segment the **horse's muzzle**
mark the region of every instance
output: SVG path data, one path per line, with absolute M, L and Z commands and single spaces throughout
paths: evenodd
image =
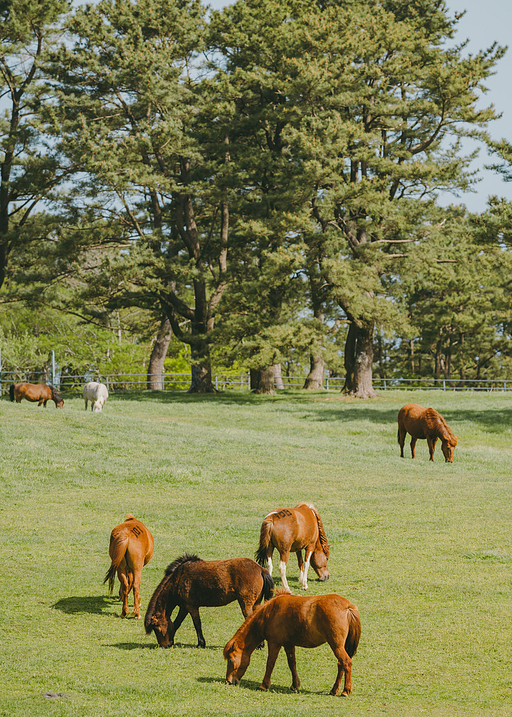
M 319 581 L 324 582 L 329 580 L 330 576 L 331 575 L 326 575 L 319 578 Z
M 239 685 L 240 682 L 241 681 L 235 678 L 230 679 L 232 680 L 227 679 L 227 683 L 231 685 L 235 686 Z

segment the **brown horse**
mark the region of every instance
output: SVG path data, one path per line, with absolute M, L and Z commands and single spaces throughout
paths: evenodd
M 174 645 L 174 636 L 187 614 L 191 614 L 198 639 L 198 647 L 204 648 L 206 644 L 202 631 L 199 608 L 203 606 L 222 606 L 237 600 L 244 616 L 251 614 L 255 606 L 260 604 L 263 598 L 270 599 L 275 584 L 267 571 L 248 558 L 242 558 L 213 561 L 204 561 L 195 555 L 185 554 L 171 563 L 166 570 L 165 576 L 155 591 L 149 603 L 145 618 L 146 633 L 150 634 L 154 630 L 160 648 Z M 175 622 L 171 620 L 172 611 L 178 606 L 179 610 Z
M 53 400 L 57 408 L 63 408 L 64 401 L 51 385 L 44 384 L 25 383 L 12 384 L 9 389 L 11 403 L 12 402 L 20 403 L 23 398 L 30 402 L 38 402 L 39 406 L 43 404 L 46 409 L 47 400 Z
M 411 450 L 412 458 L 415 459 L 415 448 L 417 439 L 427 439 L 430 456 L 430 461 L 434 460 L 435 447 L 438 437 L 441 441 L 441 447 L 446 462 L 453 463 L 454 451 L 457 444 L 457 437 L 452 433 L 443 416 L 431 407 L 425 408 L 416 404 L 408 404 L 401 408 L 398 414 L 398 441 L 401 451 L 401 457 L 404 458 L 404 445 L 407 432 L 411 435 Z
M 329 554 L 329 547 L 321 519 L 316 508 L 311 504 L 301 503 L 292 509 L 284 509 L 273 511 L 267 515 L 261 526 L 259 546 L 255 554 L 256 561 L 262 566 L 266 564 L 271 575 L 272 571 L 272 555 L 275 547 L 279 552 L 280 556 L 279 569 L 284 589 L 289 589 L 286 577 L 286 568 L 290 552 L 296 552 L 300 571 L 299 583 L 303 590 L 307 589 L 307 574 L 310 563 L 321 581 L 329 580 L 329 571 L 327 565 Z M 302 556 L 303 548 L 305 552 L 305 561 Z
M 268 644 L 268 654 L 265 674 L 260 689 L 268 691 L 271 676 L 279 651 L 284 646 L 292 676 L 292 690 L 298 690 L 301 684 L 296 669 L 295 646 L 313 648 L 328 642 L 338 662 L 338 674 L 330 694 L 338 696 L 344 674 L 343 697 L 352 691 L 352 658 L 357 649 L 361 632 L 361 626 L 358 608 L 345 598 L 335 594 L 309 597 L 295 596 L 281 589 L 271 600 L 248 617 L 224 648 L 224 658 L 228 661 L 226 677 L 229 684 L 238 684 L 246 671 L 253 651 L 265 639 Z
M 120 589 L 119 596 L 123 603 L 121 618 L 128 615 L 128 596 L 133 587 L 134 599 L 134 617 L 140 620 L 140 586 L 142 569 L 150 560 L 153 554 L 154 546 L 153 536 L 142 522 L 135 519 L 132 514 L 127 514 L 125 522 L 115 527 L 112 531 L 110 539 L 109 552 L 112 562 L 103 582 L 109 581 L 109 593 L 111 594 L 113 590 L 116 572 L 120 581 Z

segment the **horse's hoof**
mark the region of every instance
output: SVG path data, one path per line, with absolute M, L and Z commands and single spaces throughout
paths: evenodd
M 205 649 L 206 645 L 205 643 L 198 643 L 197 648 L 198 649 Z
M 139 614 L 140 615 L 135 615 L 134 618 L 137 619 L 141 619 L 141 615 Z
M 264 685 L 260 685 L 258 688 L 259 691 L 268 691 L 268 687 L 267 689 Z

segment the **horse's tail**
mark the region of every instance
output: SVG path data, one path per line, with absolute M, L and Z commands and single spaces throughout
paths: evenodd
M 261 594 L 260 599 L 269 600 L 273 595 L 275 587 L 274 581 L 267 569 L 263 569 L 261 575 L 262 575 L 263 583 L 262 593 Z
M 361 632 L 361 625 L 359 612 L 356 606 L 352 605 L 347 610 L 347 614 L 349 625 L 348 633 L 345 642 L 345 649 L 351 659 L 355 655 L 359 643 Z
M 124 536 L 117 535 L 116 537 L 111 536 L 111 547 L 110 551 L 111 555 L 111 564 L 105 576 L 103 583 L 108 582 L 109 594 L 112 594 L 114 586 L 116 572 L 124 557 L 128 546 L 129 538 Z
M 267 557 L 267 552 L 271 539 L 271 535 L 273 527 L 273 519 L 271 515 L 268 515 L 264 520 L 261 527 L 259 546 L 255 553 L 255 559 L 258 564 L 264 567 L 266 565 Z
M 15 391 L 15 386 L 16 385 L 12 384 L 11 385 L 9 388 L 10 401 L 13 402 L 15 401 L 15 396 L 14 389 Z

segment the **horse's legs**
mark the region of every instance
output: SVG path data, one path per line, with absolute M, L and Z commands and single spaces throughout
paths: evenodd
M 267 557 L 267 569 L 270 574 L 271 576 L 272 574 L 273 569 L 272 558 L 272 554 L 268 556 Z
M 205 648 L 206 644 L 202 630 L 201 622 L 198 609 L 194 607 L 189 607 L 189 611 L 191 615 L 194 625 L 198 639 L 198 643 L 197 648 Z
M 305 553 L 306 558 L 302 568 L 300 564 L 302 561 L 302 555 L 300 551 L 299 567 L 301 568 L 300 573 L 299 580 L 299 584 L 304 590 L 308 590 L 307 579 L 307 575 L 311 559 L 312 551 L 306 548 Z
M 284 553 L 280 553 L 279 569 L 282 582 L 284 588 L 289 591 L 289 586 L 286 577 L 286 572 L 287 564 L 289 556 L 289 551 Z
M 84 401 L 85 399 L 85 409 L 87 412 L 88 403 L 88 399 L 85 398 Z
M 411 441 L 410 445 L 411 449 L 411 453 L 413 460 L 416 456 L 415 455 L 415 447 L 417 442 L 417 438 L 413 437 L 411 437 Z
M 339 694 L 343 677 L 345 674 L 344 688 L 341 696 L 346 696 L 352 692 L 352 661 L 348 654 L 342 646 L 338 646 L 334 643 L 329 641 L 330 646 L 334 653 L 338 661 L 338 671 L 336 679 L 330 694 L 335 696 Z
M 187 608 L 180 606 L 178 614 L 175 621 L 168 624 L 172 625 L 171 633 L 173 633 L 169 635 L 170 645 L 174 645 L 174 637 L 177 631 L 181 625 L 183 621 L 189 612 Z M 169 627 L 168 630 L 169 633 Z
M 406 435 L 406 431 L 402 429 L 399 426 L 398 431 L 398 440 L 400 448 L 400 455 L 403 459 L 404 457 L 404 447 Z
M 265 691 L 269 689 L 271 675 L 277 658 L 281 647 L 281 645 L 277 643 L 273 642 L 272 643 L 268 642 L 268 654 L 265 674 L 262 683 L 259 688 L 260 690 Z
M 434 462 L 434 454 L 435 448 L 437 441 L 437 437 L 427 437 L 428 447 L 429 447 L 430 461 Z
M 121 617 L 124 618 L 128 615 L 129 610 L 128 605 L 128 595 L 131 588 L 129 580 L 125 569 L 123 566 L 119 566 L 118 571 L 118 576 L 120 583 L 120 598 L 123 604 Z
M 297 673 L 296 665 L 295 650 L 295 646 L 285 646 L 285 650 L 287 657 L 288 663 L 292 676 L 292 682 L 291 689 L 295 691 L 299 690 L 300 686 L 300 680 Z
M 140 610 L 140 606 L 141 602 L 140 595 L 140 588 L 142 569 L 142 565 L 141 565 L 134 568 L 133 576 L 133 580 L 134 608 L 134 615 L 136 619 L 141 619 Z

